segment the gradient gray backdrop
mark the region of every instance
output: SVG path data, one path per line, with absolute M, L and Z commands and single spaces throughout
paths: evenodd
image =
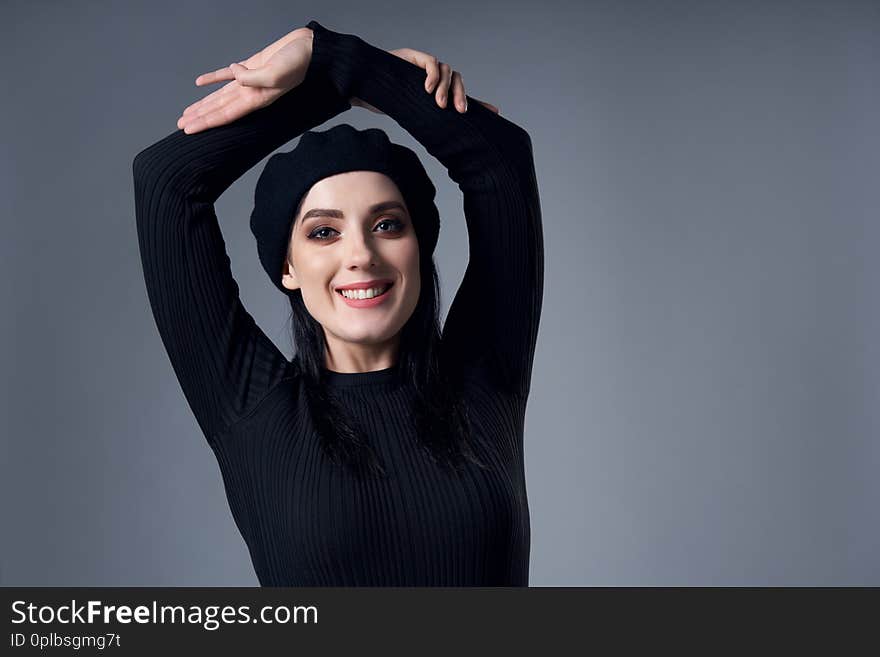
M 531 585 L 880 585 L 880 482 L 880 322 L 878 246 L 880 2 L 379 2 L 6 2 L 2 4 L 3 103 L 2 210 L 2 363 L 2 585 L 257 585 L 248 554 L 228 508 L 218 467 L 181 393 L 150 313 L 137 246 L 131 165 L 135 153 L 171 132 L 182 109 L 216 88 L 195 88 L 194 77 L 248 55 L 311 19 L 386 49 L 411 47 L 432 53 L 462 72 L 468 94 L 490 102 L 532 134 L 546 241 L 546 288 L 524 440 L 532 534 Z M 265 160 L 233 185 L 216 207 L 245 305 L 289 357 L 288 304 L 264 277 L 247 223 L 255 183 Z M 355 107 L 333 121 L 380 127 L 419 154 L 438 189 L 443 226 L 436 255 L 443 277 L 443 315 L 465 270 L 467 245 L 460 192 L 437 161 L 390 119 Z

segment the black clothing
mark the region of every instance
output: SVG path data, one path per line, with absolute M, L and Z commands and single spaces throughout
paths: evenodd
M 523 460 L 523 427 L 542 301 L 543 277 L 543 236 L 531 141 L 526 131 L 471 99 L 462 115 L 451 104 L 441 109 L 424 87 L 426 71 L 352 35 L 331 32 L 312 20 L 313 54 L 305 81 L 270 105 L 229 124 L 191 135 L 178 130 L 137 154 L 133 164 L 138 238 L 147 290 L 157 327 L 187 401 L 218 461 L 234 520 L 248 546 L 259 582 L 265 586 L 527 586 L 529 573 L 530 529 Z M 451 357 L 460 358 L 476 454 L 491 470 L 471 466 L 458 478 L 434 463 L 418 448 L 411 408 L 413 390 L 398 377 L 397 367 L 362 373 L 324 372 L 342 404 L 363 427 L 391 477 L 359 481 L 325 458 L 308 415 L 303 386 L 289 362 L 243 308 L 214 209 L 215 200 L 244 172 L 289 140 L 347 110 L 355 95 L 392 117 L 442 163 L 461 190 L 469 237 L 469 264 L 446 320 L 442 336 Z

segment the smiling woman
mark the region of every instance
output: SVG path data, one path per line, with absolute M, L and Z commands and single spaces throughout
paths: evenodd
M 138 237 L 150 305 L 176 376 L 222 472 L 231 511 L 248 547 L 260 584 L 276 586 L 528 586 L 530 527 L 523 458 L 524 422 L 542 302 L 543 236 L 531 140 L 524 130 L 477 101 L 464 111 L 445 104 L 450 85 L 461 95 L 461 79 L 422 53 L 410 61 L 312 21 L 248 62 L 249 85 L 261 80 L 292 81 L 290 91 L 251 94 L 238 80 L 180 120 L 179 130 L 140 152 L 133 161 Z M 272 284 L 289 299 L 295 356 L 289 361 L 256 324 L 241 302 L 214 210 L 215 200 L 250 167 L 297 135 L 302 135 L 295 150 L 270 156 L 257 184 L 251 222 L 260 260 Z M 441 331 L 439 278 L 433 258 L 440 222 L 434 200 L 435 190 L 416 155 L 375 128 L 360 131 L 345 123 L 320 133 L 310 130 L 351 107 L 352 98 L 393 118 L 443 164 L 462 192 L 470 245 L 469 264 Z M 442 88 L 435 89 L 429 79 L 438 67 Z M 224 123 L 215 116 L 231 114 L 237 119 Z M 254 101 L 257 111 L 239 111 Z
M 325 177 L 313 184 L 299 205 L 309 209 L 295 220 L 282 275 L 282 285 L 288 290 L 299 290 L 308 314 L 323 326 L 325 349 L 325 368 L 339 372 L 371 371 L 390 367 L 397 361 L 400 331 L 413 313 L 420 294 L 419 248 L 416 231 L 408 219 L 404 197 L 390 177 L 377 171 L 355 170 Z M 393 286 L 382 295 L 371 294 L 369 299 L 345 299 L 338 288 L 353 285 L 367 290 L 389 284 Z M 334 157 L 333 150 L 323 143 L 325 159 Z M 369 312 L 354 312 L 350 309 L 373 309 Z
M 460 391 L 440 361 L 439 284 L 432 257 L 439 221 L 433 201 L 433 187 L 424 172 L 419 185 L 412 180 L 414 153 L 390 142 L 385 134 L 377 129 L 358 131 L 346 123 L 322 133 L 309 132 L 294 151 L 274 156 L 261 177 L 252 222 L 259 243 L 271 222 L 283 221 L 274 208 L 296 206 L 287 253 L 282 269 L 281 286 L 290 291 L 291 319 L 297 351 L 296 363 L 304 382 L 307 404 L 312 410 L 325 452 L 357 469 L 365 467 L 375 473 L 386 473 L 357 422 L 329 391 L 328 381 L 335 375 L 394 371 L 412 384 L 414 418 L 424 445 L 438 462 L 456 466 L 464 457 L 482 467 L 470 449 L 467 424 L 462 406 Z M 297 170 L 296 185 L 275 183 L 293 176 L 275 174 L 278 168 Z M 422 280 L 431 281 L 431 289 L 422 292 Z M 418 210 L 418 221 L 408 211 L 409 206 Z

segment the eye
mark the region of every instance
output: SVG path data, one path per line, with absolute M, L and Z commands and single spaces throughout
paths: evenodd
M 392 216 L 383 220 L 376 226 L 388 225 L 394 227 L 389 230 L 381 230 L 378 232 L 400 232 L 404 229 L 405 225 L 402 221 L 395 217 Z
M 318 240 L 325 241 L 330 237 L 327 236 L 318 236 L 324 233 L 324 231 L 330 231 L 337 232 L 333 228 L 326 226 L 315 228 L 311 233 L 308 234 L 308 239 L 314 239 Z
M 377 223 L 378 232 L 395 233 L 403 232 L 405 226 L 404 222 L 394 216 L 390 216 Z M 314 229 L 307 235 L 308 239 L 323 241 L 329 241 L 331 235 L 326 232 L 327 231 L 338 234 L 338 231 L 328 226 L 322 226 Z M 391 228 L 380 229 L 378 228 L 384 225 Z

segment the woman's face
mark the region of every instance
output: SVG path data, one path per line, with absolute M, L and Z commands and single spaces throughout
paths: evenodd
M 395 338 L 416 307 L 420 292 L 419 250 L 416 234 L 402 195 L 394 182 L 384 174 L 371 171 L 351 171 L 325 178 L 314 184 L 303 199 L 293 225 L 282 280 L 284 287 L 291 290 L 301 289 L 304 304 L 309 312 L 324 328 L 328 345 L 337 349 L 340 342 L 362 345 L 379 345 Z M 392 286 L 377 298 L 350 301 L 343 297 L 338 288 L 369 281 L 369 288 Z

